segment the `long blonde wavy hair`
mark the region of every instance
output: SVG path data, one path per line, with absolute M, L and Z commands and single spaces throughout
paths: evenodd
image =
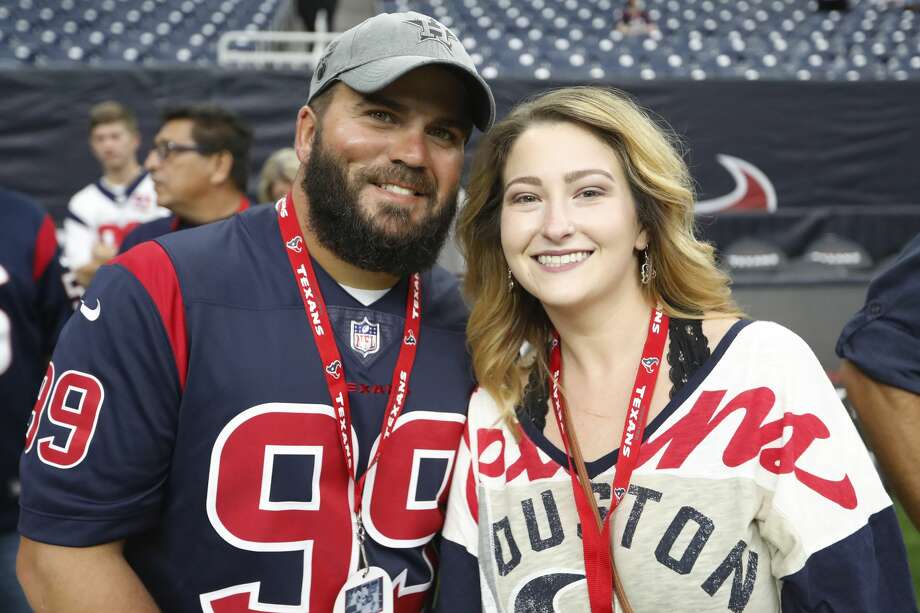
M 540 302 L 518 285 L 509 290 L 507 265 L 501 246 L 500 225 L 505 164 L 516 140 L 534 124 L 568 122 L 587 129 L 613 149 L 622 165 L 635 202 L 640 225 L 648 232 L 648 247 L 656 273 L 650 284 L 642 286 L 650 303 L 660 303 L 669 316 L 700 319 L 713 313 L 728 316 L 742 315 L 731 297 L 728 277 L 715 266 L 713 246 L 697 240 L 694 234 L 694 195 L 690 174 L 679 152 L 676 137 L 661 128 L 622 91 L 592 87 L 574 87 L 550 91 L 517 107 L 484 136 L 474 156 L 467 202 L 458 219 L 457 235 L 468 266 L 463 288 L 473 303 L 468 325 L 468 338 L 478 383 L 498 401 L 507 422 L 515 423 L 515 407 L 520 403 L 527 379 L 535 367 L 544 378 L 547 373 L 547 342 L 553 328 Z M 532 352 L 522 360 L 521 349 L 526 341 Z

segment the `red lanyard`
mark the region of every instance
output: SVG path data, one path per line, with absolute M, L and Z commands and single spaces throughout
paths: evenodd
M 359 479 L 352 449 L 351 434 L 352 423 L 347 385 L 341 356 L 336 343 L 326 307 L 299 224 L 290 193 L 285 200 L 277 205 L 280 230 L 305 309 L 306 315 L 324 368 L 326 382 L 339 427 L 339 438 L 349 475 L 355 484 L 355 514 L 358 522 L 359 538 L 363 538 L 360 518 L 364 484 L 366 475 L 381 456 L 384 445 L 405 405 L 420 332 L 421 310 L 421 281 L 419 273 L 410 275 L 403 340 L 394 371 L 386 410 L 381 428 L 381 438 L 374 456 Z
M 577 510 L 580 517 L 585 565 L 591 609 L 593 613 L 611 613 L 613 597 L 613 568 L 611 554 L 611 517 L 626 493 L 637 459 L 663 353 L 669 318 L 658 309 L 654 309 L 650 317 L 648 331 L 624 423 L 613 486 L 610 508 L 601 525 L 598 524 L 592 503 L 579 483 L 570 448 L 571 444 L 565 425 L 565 405 L 559 389 L 562 373 L 561 341 L 555 333 L 550 357 L 551 399 L 560 434 L 567 456 Z

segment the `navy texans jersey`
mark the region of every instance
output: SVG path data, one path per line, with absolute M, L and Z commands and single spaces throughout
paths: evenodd
M 155 239 L 172 232 L 192 228 L 197 226 L 179 218 L 175 213 L 165 217 L 146 222 L 136 226 L 126 234 L 119 248 L 119 253 L 123 253 L 143 242 Z M 249 208 L 249 199 L 243 198 L 237 213 Z
M 149 240 L 153 240 L 171 232 L 192 227 L 181 222 L 174 213 L 169 216 L 147 222 L 136 226 L 126 234 L 119 248 L 119 253 L 124 253 L 135 246 L 141 243 Z
M 353 494 L 319 357 L 282 241 L 274 207 L 257 207 L 227 220 L 143 243 L 101 270 L 84 298 L 85 309 L 65 327 L 48 372 L 54 388 L 43 390 L 22 462 L 23 493 L 20 531 L 33 540 L 68 546 L 86 546 L 126 538 L 125 556 L 165 611 L 329 611 L 342 584 L 359 563 L 349 502 Z M 422 325 L 408 399 L 380 461 L 367 472 L 362 514 L 371 564 L 384 568 L 393 580 L 395 611 L 419 611 L 434 577 L 431 540 L 441 527 L 449 480 L 473 382 L 464 336 L 466 312 L 453 278 L 440 268 L 422 274 Z M 407 279 L 367 308 L 353 298 L 314 263 L 344 364 L 353 415 L 353 443 L 360 475 L 376 447 L 404 324 Z
M 60 328 L 72 312 L 72 302 L 66 293 L 53 222 L 50 217 L 35 204 L 20 194 L 0 189 L 0 532 L 15 530 L 18 507 L 18 465 L 28 418 Z

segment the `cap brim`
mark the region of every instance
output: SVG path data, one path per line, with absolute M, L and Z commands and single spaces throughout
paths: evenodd
M 386 87 L 409 72 L 426 65 L 441 65 L 454 69 L 465 78 L 473 107 L 473 124 L 483 132 L 490 128 L 494 120 L 495 112 L 495 103 L 489 87 L 480 75 L 462 63 L 428 56 L 395 56 L 371 61 L 342 73 L 336 78 L 356 91 L 366 94 L 375 92 Z

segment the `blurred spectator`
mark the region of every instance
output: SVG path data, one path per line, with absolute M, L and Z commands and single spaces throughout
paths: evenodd
M 260 175 L 259 190 L 258 194 L 259 202 L 265 203 L 269 202 L 274 203 L 284 196 L 290 191 L 300 163 L 293 148 L 283 148 L 274 152 L 267 160 L 263 166 Z
M 850 7 L 849 4 L 849 0 L 818 0 L 818 9 L 824 11 L 848 11 Z
M 617 25 L 617 30 L 627 35 L 645 35 L 653 32 L 657 30 L 648 13 L 644 8 L 643 4 L 638 0 L 628 0 Z
M 887 478 L 915 526 L 920 530 L 920 472 L 916 469 L 920 462 L 920 234 L 905 248 L 895 262 L 872 281 L 867 294 L 866 304 L 845 327 L 837 344 L 837 352 L 844 360 L 841 370 L 841 376 L 850 400 L 858 415 L 865 434 Z
M 327 31 L 331 32 L 334 31 L 334 17 L 338 4 L 337 0 L 296 0 L 297 11 L 304 25 L 304 31 L 311 32 L 317 31 L 317 18 L 320 10 L 325 10 L 326 14 Z
M 249 154 L 252 138 L 251 130 L 233 113 L 215 105 L 195 105 L 174 108 L 164 113 L 162 126 L 154 139 L 154 144 L 145 161 L 145 166 L 153 179 L 159 204 L 173 212 L 170 216 L 140 225 L 127 235 L 121 246 L 121 253 L 140 243 L 174 231 L 196 226 L 226 218 L 249 207 L 249 202 L 245 195 L 249 169 Z
M 73 310 L 71 298 L 66 293 L 53 221 L 39 206 L 20 194 L 0 188 L 0 612 L 15 613 L 30 611 L 15 576 L 15 560 L 19 539 L 16 529 L 18 514 L 18 465 L 24 439 L 24 429 L 60 328 Z M 42 399 L 46 398 L 48 389 L 43 389 Z
M 166 211 L 157 207 L 153 183 L 138 163 L 137 152 L 141 140 L 135 116 L 129 109 L 114 101 L 106 101 L 93 106 L 90 111 L 90 148 L 102 167 L 103 177 L 78 191 L 70 200 L 64 225 L 64 250 L 65 262 L 75 273 L 79 283 L 84 287 L 88 285 L 99 266 L 114 256 L 125 234 L 136 225 L 166 215 Z

